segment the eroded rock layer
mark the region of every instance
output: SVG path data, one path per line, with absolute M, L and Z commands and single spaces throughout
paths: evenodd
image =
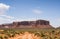
M 45 20 L 37 20 L 35 21 L 27 21 L 15 22 L 8 24 L 4 24 L 0 25 L 0 28 L 53 28 L 50 24 L 50 22 Z

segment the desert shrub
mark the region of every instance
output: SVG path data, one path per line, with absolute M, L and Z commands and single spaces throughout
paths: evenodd
M 40 33 L 36 32 L 35 35 L 40 36 Z
M 41 37 L 44 37 L 45 36 L 42 32 L 41 35 Z
M 55 32 L 55 30 L 51 30 L 53 31 L 50 33 L 54 34 Z
M 2 35 L 1 37 L 0 35 L 0 39 L 3 39 Z
M 8 37 L 6 36 L 4 36 L 4 39 L 8 39 Z

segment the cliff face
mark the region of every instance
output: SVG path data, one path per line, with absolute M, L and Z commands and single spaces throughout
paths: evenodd
M 50 25 L 49 21 L 43 20 L 38 20 L 34 21 L 24 21 L 18 22 L 14 22 L 10 24 L 6 24 L 0 25 L 0 28 L 54 28 Z

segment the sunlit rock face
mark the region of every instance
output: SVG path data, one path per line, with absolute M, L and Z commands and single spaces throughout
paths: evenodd
M 3 27 L 5 26 L 9 28 L 52 28 L 52 27 L 49 22 L 50 21 L 42 20 L 38 20 L 34 21 L 24 21 L 18 22 L 14 22 L 10 24 L 4 24 L 0 26 Z

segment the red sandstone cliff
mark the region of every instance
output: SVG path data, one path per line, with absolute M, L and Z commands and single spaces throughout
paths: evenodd
M 50 24 L 50 22 L 45 20 L 38 20 L 34 21 L 24 21 L 18 22 L 14 22 L 10 24 L 4 24 L 0 25 L 0 28 L 53 28 Z

